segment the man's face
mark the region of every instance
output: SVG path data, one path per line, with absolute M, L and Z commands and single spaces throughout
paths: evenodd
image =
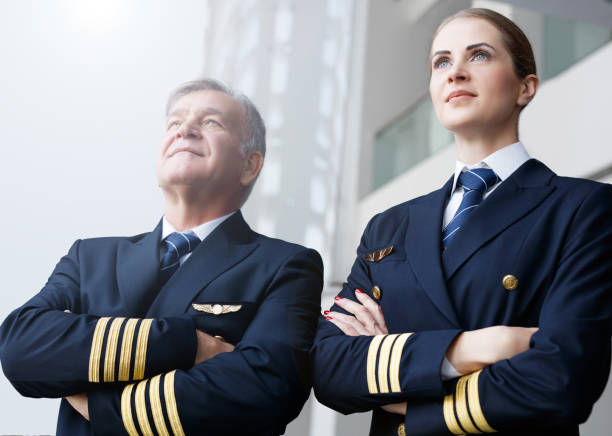
M 180 98 L 170 110 L 167 119 L 165 133 L 157 162 L 157 174 L 159 185 L 163 190 L 170 190 L 174 187 L 185 186 L 208 192 L 213 195 L 240 196 L 243 189 L 240 179 L 243 168 L 243 158 L 240 145 L 244 130 L 245 116 L 242 106 L 229 95 L 214 90 L 194 91 Z

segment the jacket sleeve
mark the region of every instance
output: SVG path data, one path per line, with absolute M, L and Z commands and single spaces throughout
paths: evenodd
M 101 317 L 79 313 L 81 309 L 79 262 L 79 240 L 60 261 L 45 286 L 39 293 L 9 315 L 0 328 L 0 358 L 5 376 L 22 395 L 33 397 L 60 397 L 89 390 L 101 383 L 137 380 L 176 368 L 187 368 L 193 365 L 196 348 L 195 324 L 188 316 L 158 319 L 143 319 L 115 317 Z
M 599 185 L 579 207 L 565 238 L 565 243 L 539 317 L 538 332 L 531 338 L 530 349 L 510 359 L 501 361 L 451 383 L 448 395 L 433 401 L 409 404 L 404 425 L 408 429 L 419 429 L 413 434 L 426 435 L 480 433 L 507 431 L 537 433 L 538 429 L 554 426 L 576 425 L 587 419 L 595 402 L 605 387 L 610 368 L 610 340 L 612 329 L 612 187 Z
M 320 310 L 320 295 L 322 288 L 322 264 L 319 254 L 312 250 L 303 250 L 287 259 L 266 286 L 267 290 L 255 316 L 241 340 L 232 352 L 222 353 L 188 370 L 176 370 L 121 388 L 97 390 L 89 394 L 89 411 L 94 435 L 151 434 L 153 427 L 158 434 L 269 434 L 281 434 L 288 422 L 297 416 L 308 395 L 311 385 L 309 373 L 308 354 L 316 328 L 316 320 Z
M 333 324 L 321 317 L 311 354 L 314 391 L 320 402 L 342 413 L 363 412 L 378 406 L 401 401 L 406 398 L 441 397 L 445 392 L 440 370 L 447 348 L 461 330 L 435 330 L 373 336 L 348 336 Z M 363 256 L 372 250 L 369 239 L 377 217 L 373 217 L 366 228 L 357 251 L 357 257 L 350 274 L 339 295 L 343 297 L 357 301 L 354 293 L 355 289 L 369 290 L 373 287 L 368 265 Z M 334 305 L 331 310 L 346 313 L 341 307 Z

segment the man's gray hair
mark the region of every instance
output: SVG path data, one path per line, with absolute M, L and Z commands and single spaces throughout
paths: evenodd
M 213 90 L 221 92 L 235 99 L 242 107 L 244 111 L 246 120 L 246 124 L 241 136 L 241 150 L 244 157 L 250 152 L 258 150 L 265 158 L 266 148 L 266 130 L 264 122 L 257 108 L 247 96 L 218 80 L 208 78 L 204 78 L 180 84 L 169 96 L 166 107 L 166 116 L 170 111 L 177 101 L 184 96 L 194 92 L 206 90 Z M 246 201 L 255 183 L 255 179 L 247 189 L 242 200 L 242 205 Z

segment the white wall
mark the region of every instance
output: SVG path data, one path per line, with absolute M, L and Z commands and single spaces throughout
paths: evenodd
M 202 65 L 205 14 L 204 3 L 198 0 L 167 1 L 73 0 L 0 1 L 0 52 L 2 56 L 0 75 L 0 128 L 2 144 L 0 148 L 0 190 L 3 206 L 0 214 L 3 248 L 0 252 L 0 319 L 24 302 L 42 287 L 55 264 L 77 237 L 136 234 L 152 229 L 163 211 L 154 175 L 154 158 L 161 139 L 165 98 L 173 86 L 199 75 Z M 20 397 L 0 374 L 0 434 L 54 434 L 59 400 L 34 400 Z

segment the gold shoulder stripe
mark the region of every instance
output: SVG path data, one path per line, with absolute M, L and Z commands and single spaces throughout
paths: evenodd
M 135 359 L 134 366 L 134 373 L 133 380 L 139 380 L 144 378 L 146 361 L 146 356 L 147 346 L 150 329 L 153 319 L 143 319 L 140 324 L 137 342 Z
M 131 401 L 132 391 L 135 384 L 129 384 L 123 389 L 121 399 L 121 411 L 122 419 L 125 429 L 129 436 L 139 436 L 138 432 L 136 429 L 132 414 Z
M 453 399 L 453 394 L 450 394 L 444 397 L 443 406 L 443 413 L 445 422 L 450 432 L 455 435 L 464 435 L 465 433 L 461 428 L 458 423 L 454 412 Z
M 402 333 L 397 339 L 393 345 L 391 356 L 389 372 L 391 392 L 397 393 L 401 392 L 401 387 L 399 379 L 399 372 L 401 360 L 403 349 L 405 344 L 408 339 L 413 333 Z
M 160 396 L 160 382 L 161 374 L 157 375 L 151 379 L 149 387 L 149 398 L 154 422 L 157 433 L 161 436 L 170 436 L 164 420 L 163 413 Z
M 476 372 L 471 374 L 467 382 L 468 386 L 467 390 L 468 392 L 468 399 L 470 411 L 475 423 L 483 432 L 490 433 L 496 432 L 496 430 L 491 427 L 486 420 L 482 411 L 479 398 L 478 381 L 479 375 L 482 370 Z
M 120 330 L 125 318 L 121 317 L 116 317 L 111 324 L 111 325 L 106 343 L 105 359 L 104 366 L 104 382 L 113 382 L 115 377 L 115 366 L 118 343 L 118 338 Z
M 389 363 L 391 351 L 391 347 L 396 339 L 400 335 L 396 334 L 392 334 L 387 336 L 382 343 L 378 365 L 378 379 L 379 389 L 380 393 L 389 393 L 388 380 L 388 375 Z
M 457 414 L 461 426 L 466 432 L 471 434 L 473 433 L 477 434 L 482 433 L 474 424 L 469 414 L 466 393 L 468 375 L 467 375 L 460 378 L 457 384 L 455 393 Z
M 138 322 L 138 319 L 132 318 L 127 321 L 124 329 L 121 350 L 118 379 L 120 381 L 126 381 L 130 380 L 129 373 L 130 375 L 130 369 L 132 349 L 133 340 L 136 326 Z
M 376 381 L 376 364 L 378 352 L 379 347 L 381 342 L 387 335 L 378 335 L 373 337 L 370 343 L 368 353 L 367 355 L 366 372 L 368 388 L 370 394 L 377 394 L 378 392 Z
M 164 393 L 166 406 L 166 410 L 174 436 L 185 436 L 178 413 L 174 389 L 174 379 L 176 371 L 175 369 L 164 376 Z
M 88 382 L 99 382 L 99 371 L 103 339 L 107 324 L 111 317 L 102 317 L 97 321 L 93 336 L 90 353 L 88 377 Z

